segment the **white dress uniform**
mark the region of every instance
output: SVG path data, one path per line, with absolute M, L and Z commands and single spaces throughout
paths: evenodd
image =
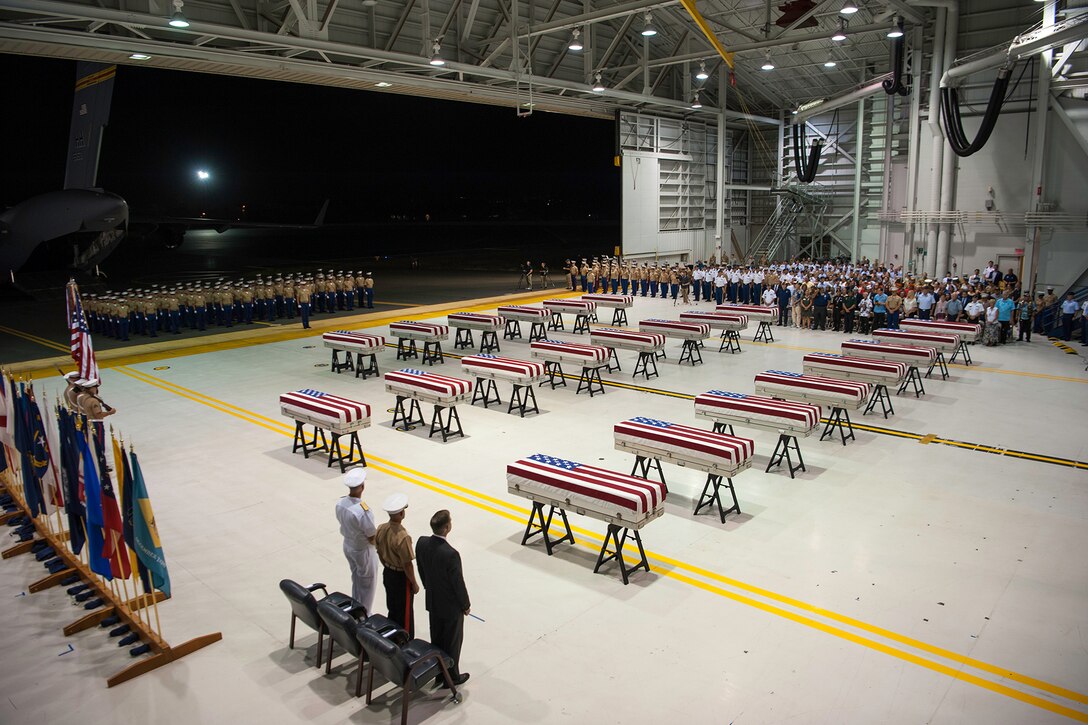
M 375 536 L 377 530 L 372 513 L 358 497 L 344 496 L 336 503 L 336 515 L 340 525 L 340 532 L 344 538 L 343 551 L 348 562 L 352 578 L 352 598 L 363 605 L 368 613 L 372 611 L 377 583 L 378 559 L 376 549 L 369 539 Z

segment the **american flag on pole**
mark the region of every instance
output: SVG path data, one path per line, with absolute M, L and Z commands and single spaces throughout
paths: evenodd
M 83 310 L 78 288 L 74 280 L 68 283 L 66 292 L 67 310 L 70 332 L 70 343 L 71 355 L 79 370 L 81 378 L 88 380 L 98 378 L 99 374 L 90 333 Z

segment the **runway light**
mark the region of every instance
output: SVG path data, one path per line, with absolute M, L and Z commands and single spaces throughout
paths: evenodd
M 201 169 L 196 172 L 197 178 L 201 181 L 207 181 L 210 177 L 210 173 L 205 170 Z

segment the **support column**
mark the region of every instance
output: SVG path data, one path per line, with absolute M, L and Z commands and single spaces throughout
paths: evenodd
M 865 153 L 864 147 L 865 139 L 865 98 L 858 100 L 857 108 L 855 158 L 853 203 L 852 208 L 853 218 L 852 223 L 851 260 L 855 265 L 859 259 L 861 225 L 860 220 L 862 172 L 863 160 Z
M 1049 105 L 1051 101 L 1050 84 L 1052 76 L 1053 51 L 1048 50 L 1043 53 L 1038 66 L 1038 75 L 1036 106 L 1032 120 L 1035 130 L 1035 144 L 1032 168 L 1030 208 L 1037 211 L 1043 199 L 1042 190 L 1045 168 L 1048 114 Z M 1039 251 L 1043 230 L 1036 225 L 1025 245 L 1025 256 L 1022 274 L 1026 275 L 1029 285 L 1024 285 L 1025 291 L 1030 291 L 1034 300 L 1038 275 Z M 1052 28 L 1056 20 L 1055 3 L 1047 3 L 1043 9 L 1043 29 Z
M 719 96 L 719 111 L 717 119 L 717 153 L 716 164 L 717 172 L 715 233 L 713 242 L 719 262 L 724 256 L 732 253 L 731 230 L 729 224 L 728 211 L 725 207 L 725 187 L 733 181 L 727 177 L 726 158 L 726 147 L 728 134 L 726 119 L 728 81 L 726 68 L 723 63 L 719 68 L 718 80 Z M 704 250 L 703 260 L 709 257 L 708 250 Z
M 946 141 L 940 123 L 940 82 L 945 66 L 945 34 L 948 11 L 944 8 L 938 8 L 933 37 L 933 50 L 930 69 L 929 102 L 927 121 L 932 139 L 930 179 L 930 196 L 927 211 L 931 213 L 936 212 L 940 206 L 943 159 Z M 936 274 L 931 271 L 937 255 L 938 225 L 933 222 L 928 223 L 925 248 L 926 254 L 918 271 L 928 275 Z
M 953 210 L 955 203 L 956 173 L 959 156 L 949 150 L 945 150 L 942 166 L 940 205 L 942 216 Z M 927 265 L 927 273 L 935 278 L 948 272 L 951 242 L 952 222 L 943 222 L 939 225 L 936 254 L 931 263 Z M 958 13 L 946 13 L 944 64 L 946 68 L 951 66 L 955 59 L 957 45 L 958 25 Z
M 911 95 L 909 123 L 907 190 L 905 199 L 907 212 L 914 212 L 917 207 L 917 193 L 919 174 L 920 119 L 921 75 L 923 56 L 924 33 L 922 26 L 916 26 L 913 32 L 911 62 L 911 68 L 914 86 Z M 906 224 L 903 244 L 899 250 L 886 249 L 882 250 L 882 259 L 887 265 L 894 262 L 893 255 L 898 254 L 900 264 L 904 263 L 914 247 L 917 239 L 921 239 L 921 234 L 916 235 L 916 224 L 909 220 Z

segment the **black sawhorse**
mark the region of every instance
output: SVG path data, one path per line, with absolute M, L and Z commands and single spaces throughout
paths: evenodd
M 497 335 L 497 331 L 493 330 L 482 330 L 481 333 L 480 353 L 501 352 Z
M 547 326 L 549 330 L 565 330 L 565 328 L 562 313 L 553 310 Z
M 450 436 L 457 435 L 464 437 L 462 426 L 455 405 L 451 406 L 446 406 L 435 404 L 428 438 L 432 437 L 437 431 L 442 434 L 443 443 L 447 441 Z M 448 411 L 445 420 L 443 420 L 442 410 Z M 452 428 L 456 422 L 456 429 Z
M 493 403 L 501 404 L 501 399 L 495 381 L 489 378 L 478 379 L 470 405 L 474 405 L 479 400 L 483 402 L 485 409 Z
M 296 420 L 296 424 L 293 442 L 292 453 L 296 453 L 300 448 L 307 459 L 310 453 L 328 451 L 329 447 L 324 429 L 313 424 L 313 433 L 311 442 L 307 442 L 304 432 L 304 422 Z
M 828 437 L 833 436 L 834 430 L 838 428 L 842 441 L 842 443 L 845 447 L 847 439 L 855 439 L 854 432 L 847 409 L 840 407 L 833 407 L 820 438 L 821 441 Z
M 624 585 L 628 584 L 629 574 L 643 567 L 648 573 L 650 570 L 648 562 L 638 529 L 633 530 L 610 523 L 595 566 L 593 570 L 596 574 L 604 563 L 614 560 L 618 563 Z M 623 547 L 629 536 L 636 542 L 640 557 L 640 561 L 633 566 L 628 566 L 623 558 Z M 609 549 L 610 542 L 614 545 L 614 549 Z
M 762 341 L 766 343 L 774 343 L 774 338 L 770 323 L 765 320 L 759 322 L 759 327 L 753 341 L 757 342 Z
M 921 394 L 925 394 L 924 385 L 916 365 L 911 365 L 906 376 L 897 391 L 897 395 L 902 394 L 909 386 L 913 386 L 916 398 Z
M 611 324 L 614 326 L 627 326 L 627 317 L 624 308 L 616 308 L 615 307 Z
M 576 543 L 567 518 L 565 510 L 549 504 L 549 511 L 547 516 L 544 515 L 544 503 L 533 500 L 533 506 L 521 544 L 525 545 L 534 535 L 541 535 L 548 555 L 552 556 L 552 551 L 555 546 L 566 541 L 572 544 Z M 565 531 L 564 535 L 557 539 L 551 538 L 549 531 L 553 518 L 557 511 L 560 515 Z
M 682 352 L 679 360 L 679 364 L 683 364 L 685 360 L 693 366 L 697 364 L 702 364 L 702 359 L 700 349 L 700 341 L 688 339 L 683 342 Z
M 780 431 L 779 439 L 764 471 L 768 473 L 773 466 L 780 466 L 785 459 L 791 478 L 795 478 L 796 470 L 807 472 L 800 449 L 797 437 L 790 433 Z M 728 431 L 728 435 L 735 435 L 731 424 L 716 422 L 713 429 L 717 433 L 724 433 Z M 791 453 L 796 453 L 798 460 L 797 465 L 793 465 Z
M 417 348 L 415 338 L 406 338 L 400 337 L 398 340 L 396 360 L 405 360 L 418 358 L 419 354 Z
M 529 337 L 529 342 L 546 339 L 547 336 L 544 323 L 541 321 L 532 321 Z
M 880 383 L 875 385 L 867 406 L 863 412 L 863 415 L 873 411 L 878 403 L 881 405 L 885 420 L 888 417 L 889 413 L 895 415 L 891 400 L 886 384 Z
M 604 395 L 605 391 L 601 377 L 599 367 L 589 367 L 583 366 L 582 372 L 576 392 L 577 395 L 584 390 L 589 392 L 591 398 L 598 392 Z
M 723 483 L 723 475 L 708 474 L 704 488 L 692 514 L 697 516 L 703 508 L 710 508 L 712 504 L 716 504 L 721 522 L 725 523 L 727 514 L 734 513 L 741 514 L 731 477 L 725 477 L 726 483 Z M 720 490 L 722 486 L 726 487 L 732 496 L 733 504 L 729 509 L 725 509 L 721 501 Z
M 472 330 L 467 328 L 456 328 L 455 345 L 455 349 L 474 347 L 474 342 L 472 332 Z
M 519 339 L 522 337 L 519 320 L 513 319 L 507 319 L 504 328 L 504 339 Z
M 666 483 L 664 477 L 660 459 L 648 457 L 636 454 L 636 459 L 630 475 L 640 477 L 649 480 L 649 472 L 656 469 L 660 480 L 664 486 Z
M 639 351 L 639 358 L 634 369 L 633 378 L 642 373 L 647 381 L 651 377 L 656 377 L 659 375 L 656 363 L 656 352 L 651 350 L 646 351 Z
M 424 425 L 426 421 L 424 420 L 419 403 L 417 399 L 398 395 L 396 398 L 396 404 L 394 410 L 394 418 L 392 424 L 393 428 L 397 430 L 406 431 L 413 430 L 415 425 Z M 410 401 L 408 410 L 406 411 L 403 404 L 406 400 Z M 398 420 L 402 423 L 403 427 L 397 428 Z
M 362 376 L 365 381 L 370 375 L 376 376 L 380 375 L 376 360 L 376 353 L 369 353 L 357 352 L 355 364 L 355 378 Z M 369 364 L 364 365 L 364 356 L 369 358 Z
M 345 355 L 343 361 L 340 360 L 339 355 L 340 350 L 332 349 L 332 356 L 330 365 L 332 372 L 339 374 L 344 370 L 355 370 L 350 351 L 344 351 Z
M 511 413 L 516 409 L 520 412 L 520 417 L 524 418 L 526 412 L 529 412 L 529 405 L 531 402 L 531 412 L 539 413 L 534 388 L 530 385 L 522 385 L 515 383 L 513 389 L 507 413 Z
M 963 355 L 963 364 L 967 366 L 971 365 L 972 361 L 967 342 L 961 338 L 959 345 L 948 362 L 955 363 L 957 356 Z
M 422 363 L 430 365 L 434 365 L 435 363 L 444 364 L 444 359 L 441 347 L 441 341 L 429 341 L 425 342 Z
M 609 347 L 609 354 L 607 372 L 614 372 L 621 371 L 621 366 L 614 347 Z
M 738 332 L 734 330 L 723 330 L 721 344 L 718 352 L 728 351 L 732 354 L 741 352 L 740 338 Z
M 583 334 L 589 332 L 590 328 L 589 326 L 590 316 L 585 314 L 577 314 L 575 318 L 575 324 L 572 332 L 576 334 Z M 595 313 L 592 314 L 595 318 Z
M 340 440 L 343 434 L 331 433 L 331 441 L 328 446 L 329 452 L 327 467 L 331 467 L 335 463 L 339 464 L 340 471 L 343 473 L 351 462 L 356 452 L 358 453 L 363 467 L 368 466 L 360 444 L 357 431 L 353 431 L 348 435 L 349 441 L 349 446 L 346 453 L 341 449 Z
M 935 367 L 939 367 L 942 374 L 942 379 L 947 380 L 949 374 L 947 364 L 944 356 L 943 351 L 938 350 L 934 361 L 930 366 L 925 376 L 926 378 L 930 378 Z
M 567 384 L 564 375 L 561 362 L 557 361 L 545 361 L 545 374 L 547 377 L 539 383 L 539 387 L 545 384 L 550 384 L 553 390 L 561 384 L 565 388 Z

